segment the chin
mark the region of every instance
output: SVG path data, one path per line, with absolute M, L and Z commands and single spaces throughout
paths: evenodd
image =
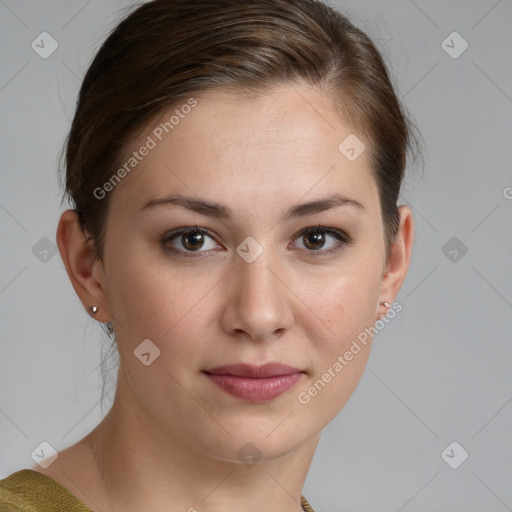
M 210 426 L 208 437 L 202 439 L 203 447 L 213 458 L 229 462 L 240 463 L 251 466 L 250 461 L 276 459 L 286 455 L 315 435 L 321 427 L 319 424 L 315 429 L 296 418 L 292 418 L 293 414 L 286 418 L 292 409 L 288 408 L 276 419 L 269 417 L 261 417 L 256 420 L 253 415 L 243 418 L 239 418 L 234 422 L 219 420 L 228 432 L 220 428 L 213 431 Z

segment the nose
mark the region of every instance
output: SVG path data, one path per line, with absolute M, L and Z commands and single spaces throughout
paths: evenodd
M 291 326 L 293 322 L 293 294 L 287 285 L 286 272 L 270 254 L 270 250 L 265 249 L 259 257 L 250 264 L 236 254 L 233 269 L 229 274 L 229 283 L 226 293 L 226 299 L 221 318 L 222 327 L 228 333 L 256 341 L 270 340 L 282 336 Z

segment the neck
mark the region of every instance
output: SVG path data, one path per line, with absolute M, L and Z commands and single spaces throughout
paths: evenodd
M 193 512 L 229 512 L 233 511 L 258 512 L 266 511 L 297 512 L 303 511 L 300 504 L 302 488 L 321 433 L 316 435 L 292 451 L 277 458 L 266 460 L 264 457 L 249 467 L 239 461 L 212 457 L 202 446 L 192 443 L 165 429 L 141 407 L 130 393 L 127 386 L 119 383 L 114 404 L 102 422 L 86 438 L 97 465 L 97 470 L 103 481 L 109 512 L 128 512 L 142 510 L 151 510 L 155 512 L 167 512 L 171 510 Z

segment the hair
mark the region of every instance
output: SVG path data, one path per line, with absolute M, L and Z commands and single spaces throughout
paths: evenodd
M 159 0 L 153 0 L 138 6 L 120 21 L 103 43 L 86 73 L 81 87 L 71 128 L 65 143 L 65 197 L 76 211 L 83 231 L 93 240 L 97 258 L 102 260 L 110 194 L 99 200 L 93 192 L 111 178 L 114 170 L 121 165 L 130 142 L 145 124 L 177 103 L 205 91 L 217 90 L 250 96 L 264 93 L 275 87 L 306 84 L 320 88 L 330 99 L 333 106 L 352 130 L 367 142 L 370 165 L 378 187 L 387 256 L 399 229 L 398 197 L 404 176 L 409 151 L 416 156 L 419 143 L 414 133 L 415 127 L 397 96 L 381 54 L 369 37 L 339 12 L 318 0 Z

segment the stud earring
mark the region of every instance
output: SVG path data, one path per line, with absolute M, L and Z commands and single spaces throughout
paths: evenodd
M 384 305 L 385 307 L 389 309 L 391 306 L 391 304 L 385 301 L 381 302 L 380 301 L 380 305 Z M 387 311 L 386 313 L 381 313 L 379 316 L 379 321 L 387 315 Z
M 88 309 L 90 310 L 93 315 L 97 313 L 99 308 L 97 306 L 93 305 L 90 305 Z

